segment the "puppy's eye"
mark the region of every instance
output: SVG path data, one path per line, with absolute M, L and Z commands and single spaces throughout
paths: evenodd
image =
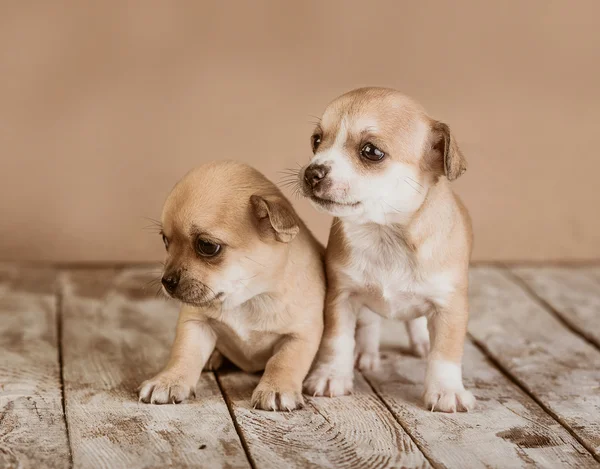
M 312 135 L 311 140 L 312 149 L 313 153 L 317 150 L 321 142 L 321 135 L 317 134 L 313 134 L 315 135 Z
M 168 239 L 163 233 L 162 235 L 162 239 L 166 249 L 168 249 L 169 243 Z
M 360 152 L 361 156 L 369 160 L 374 161 L 380 161 L 385 157 L 385 153 L 371 143 L 366 143 L 362 148 Z
M 221 245 L 205 240 L 199 237 L 196 242 L 196 250 L 199 255 L 206 257 L 214 257 L 219 253 L 221 249 Z

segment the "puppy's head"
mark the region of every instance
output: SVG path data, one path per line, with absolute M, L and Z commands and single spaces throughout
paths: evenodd
M 379 88 L 361 88 L 341 96 L 328 105 L 311 138 L 314 156 L 310 163 L 300 171 L 300 182 L 303 194 L 319 209 L 340 217 L 353 217 L 384 223 L 389 219 L 408 218 L 420 207 L 426 196 L 428 188 L 443 176 L 451 180 L 458 178 L 466 169 L 466 162 L 447 125 L 429 118 L 422 107 L 407 97 L 394 90 Z
M 162 281 L 163 287 L 167 294 L 183 302 L 201 307 L 222 303 L 237 305 L 260 293 L 268 291 L 278 277 L 287 259 L 288 245 L 299 231 L 298 219 L 292 207 L 275 186 L 257 171 L 246 165 L 230 162 L 206 164 L 191 171 L 175 186 L 165 202 L 162 215 L 162 235 L 166 250 L 166 258 Z

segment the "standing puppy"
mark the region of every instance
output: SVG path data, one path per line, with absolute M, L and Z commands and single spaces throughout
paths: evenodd
M 182 401 L 193 393 L 202 370 L 212 354 L 211 362 L 218 363 L 221 354 L 247 372 L 265 371 L 252 396 L 252 405 L 265 410 L 291 410 L 303 405 L 302 384 L 316 353 L 322 335 L 325 282 L 323 250 L 279 190 L 259 172 L 243 164 L 224 162 L 203 165 L 187 174 L 174 188 L 165 203 L 162 216 L 162 235 L 167 254 L 162 281 L 165 293 L 183 303 L 168 365 L 158 375 L 142 384 L 139 392 L 140 400 L 157 404 Z
M 300 171 L 300 182 L 304 194 L 316 208 L 335 216 L 326 253 L 328 287 L 323 341 L 315 364 L 305 383 L 308 392 L 318 395 L 343 395 L 352 390 L 354 361 L 362 369 L 375 369 L 379 362 L 379 316 L 405 320 L 414 350 L 421 355 L 427 354 L 431 340 L 425 384 L 425 407 L 443 412 L 466 411 L 474 406 L 474 396 L 463 387 L 461 365 L 468 314 L 468 270 L 472 241 L 471 222 L 466 209 L 451 189 L 449 182 L 459 177 L 466 169 L 466 162 L 448 126 L 429 117 L 420 105 L 393 89 L 363 88 L 342 95 L 328 106 L 312 137 L 314 157 L 309 165 Z

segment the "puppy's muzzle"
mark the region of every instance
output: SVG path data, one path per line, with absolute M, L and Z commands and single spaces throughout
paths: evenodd
M 161 282 L 165 289 L 169 294 L 173 294 L 176 290 L 179 284 L 180 278 L 179 273 L 172 273 L 170 274 L 165 274 L 162 278 Z
M 329 166 L 321 164 L 310 164 L 306 169 L 304 175 L 304 180 L 306 185 L 313 193 L 319 189 L 322 189 L 325 184 L 326 178 L 329 173 L 331 169 Z

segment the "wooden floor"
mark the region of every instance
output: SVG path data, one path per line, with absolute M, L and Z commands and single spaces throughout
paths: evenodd
M 475 412 L 450 415 L 427 412 L 421 404 L 425 362 L 407 354 L 403 324 L 390 324 L 385 330 L 382 372 L 364 375 L 357 372 L 355 395 L 341 398 L 309 398 L 306 409 L 290 413 L 273 413 L 253 410 L 248 402 L 259 377 L 232 370 L 202 374 L 195 400 L 185 404 L 156 406 L 137 403 L 135 388 L 159 370 L 167 358 L 178 307 L 156 296 L 151 281 L 159 272 L 147 267 L 65 270 L 0 265 L 0 468 L 159 468 L 176 467 L 271 468 L 316 467 L 339 468 L 441 468 L 600 467 L 600 267 L 507 268 L 475 266 L 471 272 L 471 318 L 464 362 L 465 383 L 479 400 Z

